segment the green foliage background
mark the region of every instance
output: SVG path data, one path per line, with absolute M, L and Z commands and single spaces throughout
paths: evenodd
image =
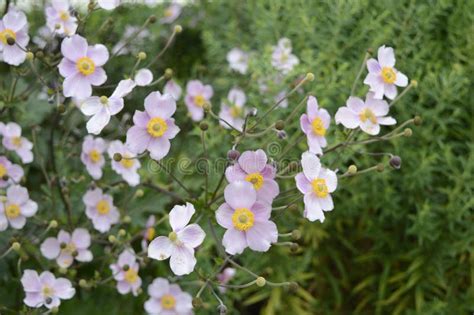
M 299 251 L 292 253 L 286 248 L 274 247 L 265 255 L 247 251 L 238 259 L 243 265 L 273 281 L 297 281 L 301 286 L 296 292 L 281 288 L 250 288 L 242 290 L 229 290 L 223 298 L 231 314 L 469 314 L 474 312 L 474 212 L 473 101 L 474 1 L 332 1 L 274 0 L 198 2 L 186 8 L 179 22 L 185 29 L 154 71 L 158 73 L 167 67 L 173 68 L 180 83 L 196 78 L 213 85 L 216 93 L 212 101 L 217 108 L 231 86 L 240 86 L 248 93 L 249 103 L 263 111 L 272 103 L 275 94 L 305 72 L 314 72 L 316 80 L 305 86 L 333 116 L 338 107 L 344 105 L 366 50 L 385 44 L 395 48 L 398 69 L 418 81 L 418 87 L 410 92 L 390 111 L 399 123 L 420 114 L 424 124 L 413 128 L 413 136 L 357 149 L 373 152 L 388 152 L 402 156 L 402 169 L 370 174 L 341 181 L 335 196 L 335 210 L 327 214 L 325 223 L 310 223 L 301 217 L 302 208 L 275 217 L 281 233 L 298 228 L 303 233 Z M 119 296 L 112 285 L 91 291 L 79 290 L 76 298 L 61 305 L 61 314 L 140 314 L 146 293 L 138 298 Z M 289 37 L 301 64 L 289 75 L 287 82 L 270 82 L 268 95 L 258 94 L 258 82 L 273 77 L 269 59 L 271 48 L 282 37 Z M 148 9 L 126 7 L 114 11 L 115 26 L 106 34 L 92 32 L 103 22 L 105 14 L 99 13 L 91 19 L 85 34 L 95 42 L 118 39 L 126 23 L 140 24 L 150 14 L 162 15 L 162 8 Z M 171 199 L 145 189 L 145 197 L 126 202 L 125 210 L 133 219 L 132 229 L 139 230 L 150 212 L 161 214 L 171 209 Z M 200 151 L 199 129 L 186 118 L 184 104 L 180 103 L 176 118 L 186 137 L 178 137 L 172 144 L 171 157 L 196 157 Z M 15 269 L 17 260 L 0 261 L 0 304 L 15 308 L 23 297 Z M 30 98 L 20 118 L 23 126 L 43 126 L 37 137 L 47 138 L 53 107 Z M 323 162 L 344 170 L 353 162 L 361 169 L 386 160 L 347 149 L 339 157 L 325 156 Z M 225 59 L 226 54 L 233 46 L 253 51 L 250 77 L 231 73 Z M 207 139 L 212 158 L 224 157 L 233 138 L 212 122 Z M 198 253 L 199 274 L 210 274 L 219 258 L 211 240 Z M 276 142 L 282 148 L 294 141 L 299 122 L 295 119 L 285 130 L 289 136 L 285 141 L 274 137 L 244 144 L 243 149 L 255 149 Z M 68 150 L 56 149 L 60 165 L 66 177 L 80 175 L 80 160 L 66 160 Z M 154 39 L 144 49 L 150 56 L 163 47 L 169 32 L 168 27 L 153 26 Z M 105 68 L 114 83 L 135 61 L 124 58 Z M 158 275 L 169 274 L 167 263 L 159 263 L 147 268 L 141 275 L 146 282 Z M 208 292 L 203 297 L 205 304 L 196 314 L 215 314 L 216 302 Z M 76 125 L 84 136 L 84 120 L 78 112 L 68 114 L 66 129 Z M 28 186 L 30 190 L 43 180 L 38 165 L 33 165 L 29 171 Z M 73 201 L 77 213 L 83 212 L 80 198 L 87 187 L 86 183 L 74 186 Z M 303 96 L 297 95 L 290 98 L 289 109 L 276 111 L 267 122 L 286 116 Z M 170 183 L 165 175 L 143 171 L 142 176 L 158 184 Z M 287 154 L 287 159 L 298 159 L 306 145 L 303 141 Z M 201 177 L 184 176 L 187 183 L 198 192 L 202 186 Z M 333 126 L 329 136 L 330 143 L 337 143 L 345 135 Z M 134 195 L 133 189 L 129 191 L 117 190 L 118 201 Z M 142 106 L 142 98 L 135 97 L 128 113 Z M 252 279 L 240 272 L 233 283 L 243 283 Z M 61 204 L 41 210 L 62 214 Z M 66 148 L 78 154 L 81 147 L 65 142 Z M 356 95 L 364 96 L 367 90 L 360 81 Z M 282 191 L 294 187 L 293 181 L 280 183 Z M 37 189 L 34 196 L 38 202 L 48 202 Z M 218 182 L 219 174 L 212 173 L 211 188 Z M 95 267 L 86 268 L 81 273 L 92 275 Z M 183 285 L 194 295 L 198 287 Z M 38 148 L 47 156 L 47 143 Z M 11 235 L 0 235 L 7 241 Z

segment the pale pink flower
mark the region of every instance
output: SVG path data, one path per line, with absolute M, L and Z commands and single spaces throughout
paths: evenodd
M 160 19 L 160 23 L 163 24 L 168 24 L 172 23 L 178 18 L 181 13 L 182 9 L 181 5 L 177 4 L 178 3 L 174 3 L 172 4 L 164 10 L 164 16 Z
M 156 219 L 154 215 L 150 215 L 147 220 L 145 226 L 145 228 L 142 234 L 143 238 L 141 244 L 142 249 L 143 251 L 147 251 L 148 245 L 148 243 L 152 241 L 155 237 L 156 232 L 155 227 Z
M 87 40 L 79 35 L 74 35 L 64 39 L 61 45 L 61 52 L 64 57 L 61 61 L 58 66 L 60 74 L 65 78 L 63 85 L 63 90 L 64 96 L 69 97 L 85 98 L 92 95 L 92 86 L 100 86 L 108 79 L 103 67 L 109 58 L 109 53 L 107 49 L 104 45 L 100 44 L 89 46 Z
M 89 135 L 84 138 L 82 146 L 81 159 L 91 177 L 98 181 L 102 176 L 102 169 L 105 164 L 105 160 L 103 154 L 107 148 L 106 142 L 101 138 L 94 138 Z
M 280 108 L 287 108 L 288 106 L 288 99 L 286 96 L 288 92 L 287 90 L 282 90 L 276 95 L 274 99 L 275 103 L 279 102 L 281 103 L 277 106 Z
M 27 19 L 24 13 L 15 9 L 10 9 L 6 15 L 0 20 L 0 52 L 3 56 L 3 61 L 8 64 L 17 66 L 23 63 L 26 58 L 26 47 L 28 44 L 30 39 L 28 35 L 28 26 Z M 11 46 L 8 42 L 9 38 L 13 38 L 14 42 Z
M 146 86 L 153 82 L 153 73 L 148 69 L 144 68 L 139 70 L 138 70 L 136 74 L 135 75 L 134 80 L 137 86 Z
M 35 215 L 38 209 L 38 204 L 29 198 L 28 190 L 25 188 L 18 185 L 12 185 L 6 189 L 6 196 L 0 196 L 0 231 L 5 231 L 9 224 L 14 229 L 22 229 L 26 223 L 26 219 Z
M 71 235 L 70 233 L 62 230 L 59 231 L 57 238 L 53 237 L 48 237 L 41 245 L 40 249 L 43 256 L 51 260 L 55 259 L 60 268 L 65 268 L 71 266 L 74 260 L 81 262 L 90 262 L 93 258 L 92 252 L 88 249 L 91 244 L 91 237 L 88 231 L 82 228 L 76 228 Z
M 137 296 L 143 280 L 139 276 L 139 264 L 137 261 L 135 253 L 132 248 L 125 249 L 119 256 L 117 263 L 110 265 L 111 270 L 114 278 L 117 282 L 116 286 L 119 293 L 123 295 L 127 294 L 131 292 L 135 296 Z
M 246 96 L 243 90 L 238 88 L 234 88 L 229 91 L 228 95 L 227 100 L 222 103 L 220 112 L 219 117 L 224 120 L 237 130 L 242 131 L 244 123 L 244 119 L 245 111 L 244 106 L 246 102 Z M 220 121 L 220 125 L 227 129 L 232 129 L 229 125 L 222 121 Z
M 102 233 L 104 233 L 110 230 L 111 226 L 119 222 L 120 214 L 117 208 L 113 204 L 113 200 L 112 196 L 103 193 L 100 188 L 94 188 L 96 189 L 88 190 L 83 197 L 83 201 L 86 206 L 86 214 L 88 218 L 92 220 L 93 225 L 95 229 Z
M 238 48 L 232 48 L 228 53 L 226 57 L 227 60 L 230 68 L 242 74 L 246 74 L 248 68 L 249 54 Z
M 170 266 L 172 271 L 177 275 L 183 275 L 191 273 L 194 269 L 196 262 L 194 255 L 194 249 L 202 243 L 205 237 L 205 233 L 199 225 L 195 224 L 188 224 L 192 216 L 195 212 L 194 206 L 190 203 L 186 203 L 186 205 L 177 205 L 169 212 L 169 220 L 172 230 L 168 236 L 159 236 L 150 243 L 148 247 L 148 257 L 159 260 L 164 260 L 170 258 Z
M 22 132 L 21 127 L 17 124 L 13 122 L 9 122 L 1 128 L 0 127 L 0 132 L 3 136 L 2 145 L 8 150 L 14 151 L 21 159 L 24 164 L 31 163 L 33 160 L 33 155 L 32 151 L 33 145 L 29 140 L 21 136 Z
M 89 133 L 97 135 L 103 130 L 110 120 L 111 116 L 118 114 L 124 108 L 124 97 L 132 92 L 136 84 L 132 79 L 128 79 L 126 80 L 121 80 L 110 97 L 102 96 L 101 97 L 93 96 L 80 101 L 79 107 L 83 114 L 87 116 L 92 116 L 86 126 Z
M 203 119 L 204 115 L 204 110 L 203 108 L 205 104 L 210 102 L 211 97 L 212 97 L 214 92 L 212 86 L 208 85 L 204 85 L 198 80 L 192 80 L 187 83 L 185 99 L 185 103 L 191 116 L 192 120 L 199 121 Z
M 302 130 L 307 136 L 307 142 L 309 147 L 309 151 L 315 154 L 323 154 L 322 148 L 327 147 L 327 142 L 325 137 L 327 130 L 329 127 L 331 118 L 327 110 L 322 108 L 319 108 L 317 100 L 314 96 L 309 96 L 307 103 L 307 112 L 300 117 L 300 126 Z
M 175 80 L 171 79 L 165 84 L 165 85 L 163 89 L 164 94 L 169 94 L 177 101 L 179 100 L 182 94 L 182 89 L 178 83 Z
M 299 60 L 296 56 L 291 53 L 292 51 L 291 41 L 287 38 L 283 38 L 278 41 L 278 45 L 273 47 L 272 60 L 272 66 L 274 67 L 282 73 L 285 74 L 289 73 L 295 66 L 299 64 Z
M 380 131 L 380 125 L 392 125 L 396 124 L 396 120 L 390 116 L 386 116 L 389 111 L 389 106 L 387 102 L 383 100 L 375 99 L 373 93 L 369 92 L 366 96 L 365 104 L 359 97 L 349 97 L 345 107 L 340 107 L 336 113 L 335 120 L 337 124 L 342 123 L 346 128 L 353 129 L 360 127 L 365 132 L 371 135 L 377 135 Z
M 331 193 L 335 191 L 337 187 L 337 177 L 336 173 L 328 169 L 322 167 L 319 158 L 314 154 L 306 151 L 302 156 L 301 165 L 302 163 L 303 172 L 297 174 L 295 178 L 298 190 L 304 195 L 304 205 L 305 203 L 304 217 L 311 221 L 320 220 L 318 221 L 323 222 L 325 218 L 324 211 L 331 211 L 334 207 Z
M 75 294 L 75 290 L 69 280 L 65 278 L 56 278 L 51 272 L 47 271 L 42 272 L 40 276 L 35 270 L 25 269 L 21 281 L 22 285 L 26 296 L 23 301 L 27 306 L 34 308 L 39 308 L 43 306 L 49 309 L 60 306 L 62 300 L 67 300 L 72 298 Z
M 271 210 L 271 205 L 263 201 L 257 201 L 257 194 L 253 186 L 249 182 L 243 181 L 237 181 L 229 184 L 224 191 L 225 202 L 218 209 L 216 213 L 216 217 L 218 224 L 227 229 L 223 237 L 222 243 L 227 253 L 233 255 L 242 253 L 245 248 L 249 247 L 255 251 L 264 252 L 268 251 L 272 243 L 277 242 L 278 236 L 277 227 L 274 222 L 270 221 Z
M 121 2 L 121 0 L 97 0 L 97 2 L 100 8 L 107 10 L 112 10 L 119 6 Z
M 108 149 L 108 153 L 111 160 L 112 169 L 121 176 L 130 186 L 134 186 L 138 185 L 140 181 L 140 177 L 137 171 L 142 166 L 138 158 L 135 158 L 136 154 L 132 153 L 120 140 L 116 140 L 111 142 Z M 118 162 L 113 159 L 114 154 L 119 153 L 123 158 Z
M 251 183 L 257 194 L 257 199 L 269 204 L 271 204 L 273 200 L 279 193 L 279 186 L 275 180 L 276 170 L 274 166 L 270 164 L 267 164 L 267 156 L 263 150 L 260 149 L 256 151 L 246 151 L 241 154 L 238 160 L 234 165 L 227 168 L 225 173 L 227 181 L 231 183 L 238 181 L 246 181 Z
M 127 132 L 127 137 L 126 144 L 132 152 L 140 154 L 148 150 L 152 159 L 160 160 L 166 156 L 170 149 L 170 139 L 174 138 L 180 130 L 175 124 L 172 116 L 176 110 L 176 103 L 172 96 L 168 94 L 161 95 L 158 91 L 149 94 L 145 99 L 145 111 L 135 111 L 133 118 L 134 125 Z
M 77 22 L 77 18 L 71 15 L 69 9 L 69 4 L 67 0 L 51 0 L 51 6 L 46 7 L 45 12 L 47 21 L 47 25 L 51 31 L 59 34 L 69 36 L 75 33 L 78 26 Z
M 228 283 L 235 275 L 236 274 L 236 270 L 235 268 L 227 267 L 222 272 L 217 275 L 217 279 L 219 283 L 220 284 L 224 285 Z M 218 288 L 221 293 L 224 293 L 226 291 L 226 287 L 222 286 L 219 286 Z
M 23 177 L 24 173 L 23 169 L 18 165 L 11 162 L 4 156 L 0 156 L 0 188 L 4 188 L 10 185 L 14 184 L 18 184 L 22 177 Z
M 148 293 L 151 297 L 145 303 L 144 307 L 147 313 L 153 315 L 193 315 L 192 297 L 189 293 L 183 292 L 178 284 L 170 284 L 168 280 L 164 278 L 155 278 L 153 282 L 148 287 Z
M 393 48 L 382 45 L 378 50 L 378 60 L 372 58 L 367 61 L 367 68 L 369 72 L 363 83 L 370 86 L 370 91 L 374 93 L 374 98 L 378 99 L 382 99 L 384 95 L 390 99 L 394 99 L 397 95 L 397 90 L 396 86 L 404 87 L 408 85 L 408 80 L 407 76 L 400 72 L 395 67 L 395 58 Z

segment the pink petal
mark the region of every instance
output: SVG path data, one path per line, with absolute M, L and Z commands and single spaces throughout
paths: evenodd
M 173 230 L 174 231 L 178 231 L 182 229 L 189 223 L 191 218 L 195 212 L 195 208 L 194 207 L 191 203 L 187 202 L 186 205 L 177 205 L 173 207 L 169 214 L 169 218 L 170 224 Z
M 159 117 L 163 119 L 168 119 L 173 115 L 176 110 L 176 101 L 172 97 L 172 96 L 168 94 L 162 95 L 158 92 L 151 92 L 145 99 L 145 109 L 147 113 L 148 113 L 150 117 Z
M 133 121 L 135 125 L 141 128 L 147 128 L 147 125 L 150 119 L 149 115 L 145 112 L 140 111 L 136 110 L 133 117 Z
M 153 159 L 158 161 L 164 158 L 168 153 L 171 145 L 169 140 L 165 138 L 161 137 L 159 138 L 153 138 L 148 145 L 148 149 L 150 152 L 150 157 Z
M 244 181 L 238 181 L 229 184 L 224 191 L 225 200 L 233 209 L 244 208 L 250 209 L 256 201 L 257 196 L 252 184 L 248 182 Z
M 370 73 L 378 74 L 381 72 L 381 68 L 377 60 L 373 58 L 372 58 L 367 61 L 367 68 Z
M 267 156 L 263 150 L 260 149 L 256 151 L 245 151 L 240 157 L 238 161 L 241 168 L 248 174 L 255 173 L 262 171 L 265 166 L 267 162 Z
M 178 232 L 178 239 L 185 244 L 185 246 L 189 247 L 194 248 L 200 245 L 203 241 L 205 237 L 205 233 L 201 227 L 199 225 L 195 224 L 190 224 Z
M 82 228 L 76 228 L 72 234 L 72 241 L 75 245 L 76 247 L 81 249 L 85 249 L 89 247 L 91 243 L 91 237 L 89 233 L 86 229 Z
M 296 185 L 298 189 L 301 193 L 306 194 L 312 191 L 312 187 L 310 182 L 309 181 L 303 173 L 298 173 L 295 177 Z
M 106 82 L 107 78 L 107 77 L 106 73 L 104 69 L 100 67 L 97 67 L 94 72 L 86 77 L 87 79 L 90 84 L 95 86 L 99 86 Z
M 97 45 L 89 46 L 87 52 L 87 57 L 91 58 L 93 61 L 96 67 L 100 67 L 102 66 L 108 61 L 109 57 L 109 53 L 107 49 L 104 45 L 100 44 L 95 44 Z
M 59 255 L 60 251 L 60 244 L 57 239 L 53 237 L 48 237 L 41 245 L 40 250 L 43 256 L 48 259 L 54 259 Z
M 239 165 L 240 164 L 235 164 L 235 165 L 227 167 L 225 174 L 226 178 L 229 183 L 236 181 L 241 181 L 245 180 L 246 174 L 241 168 Z
M 172 242 L 167 237 L 163 236 L 160 236 L 156 238 L 149 244 L 148 249 L 148 257 L 159 260 L 163 260 L 168 259 L 171 255 L 174 246 Z
M 127 136 L 126 143 L 130 150 L 135 153 L 140 154 L 146 150 L 148 146 L 152 139 L 152 138 L 145 129 L 141 128 L 137 126 L 132 126 L 127 132 Z
M 68 77 L 78 73 L 78 71 L 76 67 L 76 64 L 70 60 L 66 58 L 63 58 L 58 66 L 59 71 L 62 76 L 64 77 Z
M 227 253 L 233 255 L 237 254 L 241 254 L 247 246 L 247 242 L 246 238 L 245 233 L 232 228 L 227 230 L 224 234 L 223 238 L 222 243 Z
M 233 227 L 232 216 L 234 212 L 234 210 L 226 203 L 224 203 L 217 209 L 216 214 L 216 219 L 219 225 L 227 229 L 232 229 Z
M 268 251 L 272 243 L 276 242 L 278 237 L 278 233 L 277 228 L 274 222 L 270 221 L 266 221 L 262 222 L 255 222 L 254 226 L 246 232 L 246 238 L 248 245 L 252 250 L 262 252 Z
M 381 46 L 378 50 L 378 60 L 380 64 L 381 67 L 393 67 L 395 64 L 395 58 L 393 48 L 389 47 Z
M 22 285 L 25 292 L 37 292 L 41 291 L 42 286 L 37 272 L 33 270 L 26 269 L 23 273 L 21 280 Z
M 398 71 L 396 74 L 396 81 L 394 82 L 396 86 L 404 87 L 408 85 L 408 79 L 406 75 Z
M 63 55 L 70 60 L 74 62 L 78 59 L 87 55 L 88 45 L 86 39 L 78 35 L 74 35 L 64 39 L 61 45 L 61 51 Z
M 146 86 L 150 84 L 153 80 L 153 73 L 148 69 L 142 69 L 138 70 L 134 78 L 134 80 L 138 86 Z
M 347 107 L 340 107 L 336 113 L 335 118 L 336 124 L 342 123 L 344 127 L 351 129 L 357 128 L 358 127 L 360 123 L 359 116 L 353 111 Z
M 321 164 L 319 159 L 316 155 L 309 152 L 304 152 L 302 156 L 301 162 L 304 175 L 306 176 L 308 180 L 312 180 L 316 178 L 319 174 L 321 168 Z
M 64 96 L 69 97 L 76 97 L 82 99 L 86 98 L 91 96 L 92 92 L 91 84 L 89 82 L 81 73 L 77 73 L 71 76 L 66 77 L 63 83 L 63 90 Z
M 307 101 L 307 114 L 310 121 L 314 120 L 318 115 L 318 110 L 319 108 L 317 100 L 314 96 L 309 96 L 308 100 Z

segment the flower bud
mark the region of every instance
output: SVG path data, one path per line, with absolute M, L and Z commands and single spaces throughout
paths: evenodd
M 367 53 L 372 54 L 373 54 L 373 48 L 368 48 L 367 51 Z
M 122 159 L 122 155 L 119 153 L 115 153 L 113 156 L 113 160 L 117 162 L 120 162 Z
M 197 297 L 194 297 L 192 300 L 192 302 L 193 308 L 197 308 L 196 309 L 201 307 L 203 303 L 201 298 Z
M 30 51 L 29 50 L 26 54 L 26 59 L 29 60 L 33 60 L 34 58 L 34 54 Z
M 174 30 L 174 32 L 178 34 L 182 32 L 183 29 L 181 25 L 175 25 Z
M 313 73 L 309 72 L 308 74 L 307 72 L 305 79 L 309 81 L 313 81 L 315 77 Z
M 138 189 L 135 193 L 135 197 L 138 198 L 140 198 L 144 196 L 144 191 L 142 189 Z
M 137 56 L 138 59 L 141 60 L 145 60 L 147 58 L 147 54 L 145 52 L 141 51 L 140 51 Z
M 295 240 L 299 240 L 301 237 L 301 232 L 298 230 L 293 230 L 291 235 L 294 241 Z
M 164 75 L 166 79 L 167 79 L 171 78 L 173 74 L 173 70 L 171 68 L 167 68 L 165 71 Z
M 377 165 L 376 170 L 379 172 L 383 172 L 385 168 L 384 164 L 381 163 Z
M 57 228 L 58 224 L 59 223 L 55 220 L 51 220 L 49 223 L 49 228 L 53 228 L 51 229 Z
M 116 237 L 113 235 L 109 235 L 108 237 L 108 241 L 111 243 L 115 243 L 116 241 Z
M 63 104 L 59 104 L 57 107 L 57 111 L 61 114 L 65 113 L 66 109 L 66 106 Z
M 124 229 L 120 229 L 118 232 L 118 234 L 120 237 L 124 237 L 126 235 L 126 231 Z
M 67 268 L 61 268 L 63 267 L 59 268 L 59 270 L 58 270 L 60 274 L 67 274 L 68 270 Z
M 51 313 L 53 314 L 57 314 L 59 312 L 59 308 L 57 306 L 52 308 L 51 309 Z
M 416 88 L 418 85 L 418 81 L 416 80 L 411 80 L 410 84 L 414 87 Z
M 293 253 L 297 252 L 299 248 L 299 245 L 296 243 L 292 243 L 290 246 L 290 251 Z
M 219 313 L 219 315 L 223 315 L 227 314 L 227 307 L 225 305 L 221 304 L 217 307 L 217 309 Z
M 202 121 L 199 125 L 199 128 L 203 131 L 204 131 L 208 130 L 208 126 L 209 127 L 207 123 L 203 121 L 203 123 Z
M 203 108 L 205 112 L 209 112 L 211 109 L 211 104 L 207 102 L 203 105 Z
M 395 156 L 391 157 L 391 158 L 389 162 L 390 166 L 391 166 L 395 169 L 400 169 L 402 161 L 400 157 L 398 156 Z
M 411 137 L 413 132 L 412 133 L 412 129 L 410 128 L 406 128 L 404 131 L 403 135 L 406 137 Z
M 258 112 L 257 108 L 253 107 L 249 109 L 248 115 L 251 116 L 256 116 Z
M 131 217 L 127 215 L 123 217 L 122 220 L 123 223 L 130 223 L 131 221 Z
M 289 288 L 291 292 L 295 292 L 297 291 L 299 287 L 298 283 L 294 282 L 290 282 L 289 287 Z
M 414 119 L 414 125 L 419 126 L 422 124 L 422 118 L 419 116 L 415 116 Z
M 16 252 L 18 252 L 21 248 L 21 244 L 18 242 L 14 242 L 13 244 L 12 242 L 11 248 Z
M 156 16 L 154 15 L 153 15 L 148 18 L 148 22 L 151 24 L 154 24 L 157 20 Z
M 70 277 L 74 278 L 77 274 L 77 270 L 75 269 L 69 269 L 68 273 Z
M 37 58 L 43 58 L 44 56 L 44 55 L 43 51 L 40 50 L 35 53 L 35 54 Z
M 262 287 L 266 285 L 266 280 L 265 278 L 260 276 L 260 277 L 257 278 L 255 283 L 257 283 L 255 284 L 259 287 Z
M 349 173 L 347 174 L 353 175 L 357 173 L 357 169 L 356 165 L 350 165 L 347 172 Z
M 232 149 L 227 152 L 227 157 L 230 161 L 234 161 L 238 159 L 240 155 L 240 152 L 236 150 Z
M 88 288 L 88 284 L 86 280 L 84 279 L 80 279 L 79 284 L 80 287 L 84 288 Z
M 283 140 L 283 139 L 287 138 L 287 134 L 284 130 L 280 130 L 277 132 L 277 136 L 278 138 Z
M 77 257 L 79 254 L 77 250 L 74 251 L 70 254 L 74 257 Z
M 285 124 L 283 120 L 278 120 L 275 124 L 275 128 L 278 130 L 283 130 L 285 126 Z

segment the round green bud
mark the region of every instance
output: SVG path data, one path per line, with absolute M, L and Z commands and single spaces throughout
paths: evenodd
M 125 264 L 122 268 L 123 271 L 128 271 L 130 268 L 131 267 L 127 264 Z
M 357 173 L 357 169 L 356 165 L 350 165 L 348 169 L 348 173 L 351 175 L 353 175 Z
M 173 70 L 171 68 L 167 68 L 165 71 L 164 76 L 165 74 L 165 78 L 169 79 L 170 78 L 173 76 Z
M 126 231 L 124 229 L 120 229 L 118 232 L 118 234 L 120 237 L 124 237 L 126 235 Z
M 294 282 L 290 282 L 289 287 L 289 288 L 291 292 L 295 292 L 297 291 L 299 287 L 298 283 Z
M 21 248 L 21 244 L 19 242 L 16 242 L 12 243 L 11 247 L 14 251 L 18 252 Z
M 51 308 L 51 313 L 53 314 L 57 314 L 59 312 L 59 308 L 58 307 L 55 307 Z
M 49 227 L 55 229 L 53 228 L 57 228 L 58 224 L 59 223 L 55 220 L 51 220 L 49 223 Z
M 411 137 L 413 132 L 412 133 L 412 129 L 410 128 L 406 128 L 404 131 L 403 135 L 406 137 Z
M 115 243 L 117 240 L 115 236 L 113 235 L 109 235 L 108 237 L 108 241 L 111 243 Z
M 108 97 L 104 96 L 101 96 L 99 99 L 101 104 L 106 105 L 104 104 L 108 104 Z
M 37 58 L 43 58 L 44 56 L 44 55 L 43 51 L 40 50 L 36 52 L 35 55 Z
M 259 287 L 262 287 L 266 285 L 266 280 L 265 278 L 260 276 L 260 277 L 257 278 L 255 283 L 257 283 L 255 284 Z
M 313 73 L 309 72 L 310 73 L 307 73 L 305 78 L 307 79 L 305 80 L 312 81 L 313 81 L 315 77 Z
M 414 87 L 416 88 L 418 85 L 418 81 L 416 80 L 411 80 L 410 84 Z
M 373 54 L 374 50 L 373 52 L 373 48 L 368 48 L 367 51 L 367 53 L 372 54 Z
M 57 111 L 61 114 L 65 113 L 66 109 L 66 106 L 63 104 L 59 104 L 57 107 Z
M 174 32 L 178 34 L 182 32 L 183 29 L 181 25 L 175 25 L 174 30 Z
M 206 122 L 202 122 L 199 124 L 199 128 L 203 131 L 204 131 L 208 130 L 208 126 L 209 127 L 207 123 Z
M 131 217 L 127 215 L 123 217 L 122 221 L 125 223 L 130 223 L 131 221 Z
M 278 120 L 277 122 L 276 120 L 275 127 L 278 130 L 283 130 L 285 126 L 285 124 L 283 120 Z
M 83 288 L 87 288 L 88 286 L 88 284 L 86 280 L 84 279 L 80 279 L 79 282 L 79 286 Z
M 26 59 L 31 61 L 32 60 L 34 59 L 34 54 L 30 51 L 29 50 L 26 54 Z
M 415 116 L 414 119 L 414 125 L 419 126 L 422 124 L 422 118 L 419 116 Z
M 154 24 L 157 20 L 156 16 L 154 15 L 153 15 L 149 17 L 148 20 L 150 24 Z
M 290 251 L 293 253 L 297 252 L 299 248 L 299 245 L 296 243 L 292 243 L 290 246 Z
M 192 300 L 192 304 L 193 308 L 197 309 L 201 307 L 203 304 L 203 303 L 202 299 L 198 297 L 194 297 Z
M 385 168 L 384 164 L 381 163 L 377 165 L 376 170 L 379 172 L 383 172 Z
M 113 158 L 114 161 L 119 162 L 122 160 L 122 155 L 119 153 L 114 153 Z
M 135 197 L 140 198 L 144 196 L 144 191 L 142 189 L 138 189 L 135 193 Z
M 147 58 L 147 54 L 144 52 L 142 51 L 138 53 L 137 58 L 140 60 L 145 60 Z
M 301 237 L 301 232 L 298 230 L 293 230 L 291 235 L 294 241 L 295 240 L 299 240 Z
M 67 268 L 61 268 L 63 267 L 59 268 L 59 270 L 58 270 L 60 274 L 67 274 L 68 270 Z

